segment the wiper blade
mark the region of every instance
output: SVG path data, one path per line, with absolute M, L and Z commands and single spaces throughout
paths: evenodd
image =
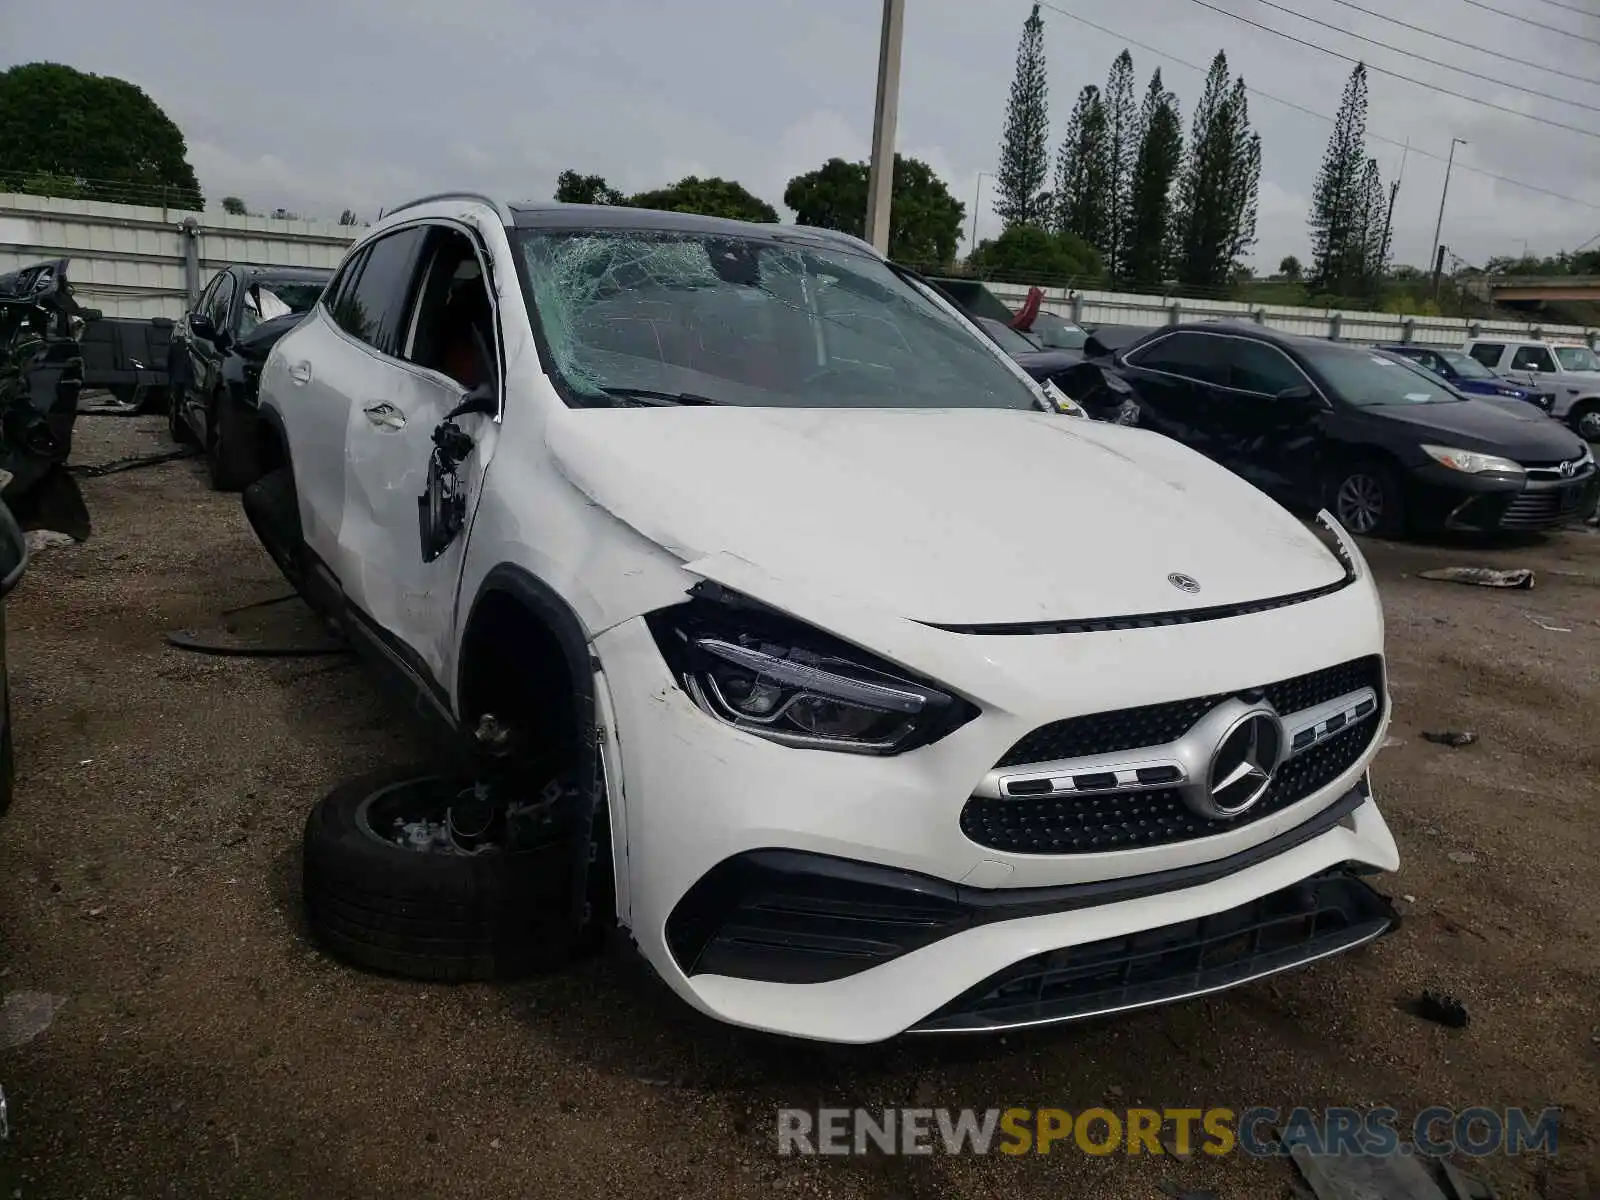
M 691 392 L 671 392 L 629 387 L 604 387 L 599 389 L 608 396 L 649 406 L 719 406 L 725 402 Z

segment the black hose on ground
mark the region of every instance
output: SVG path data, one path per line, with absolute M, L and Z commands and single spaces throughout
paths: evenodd
M 83 477 L 97 477 L 142 468 L 180 459 L 192 457 L 199 453 L 194 448 L 184 447 L 151 455 L 126 458 L 102 464 L 88 465 L 74 465 L 68 468 L 71 474 Z

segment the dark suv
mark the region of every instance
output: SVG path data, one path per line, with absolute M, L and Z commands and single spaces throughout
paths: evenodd
M 1403 359 L 1353 345 L 1277 333 L 1254 325 L 1206 322 L 1156 329 L 1113 359 L 1140 396 L 1141 423 L 1196 449 L 1292 507 L 1328 507 L 1351 532 L 1395 536 L 1409 529 L 1539 530 L 1570 522 L 1593 511 L 1600 475 L 1585 443 L 1529 405 L 1525 416 L 1464 395 L 1429 372 Z
M 169 361 L 171 395 L 170 428 L 174 441 L 197 441 L 206 451 L 212 486 L 217 490 L 236 490 L 261 474 L 255 458 L 260 435 L 256 427 L 257 392 L 261 367 L 274 344 L 315 306 L 332 274 L 329 270 L 231 265 L 212 278 L 194 310 L 188 314 L 172 344 Z

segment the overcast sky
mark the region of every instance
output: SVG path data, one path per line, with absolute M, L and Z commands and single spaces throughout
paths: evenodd
M 515 198 L 548 197 L 561 168 L 601 174 L 626 192 L 662 185 L 689 174 L 732 177 L 778 206 L 787 179 L 835 155 L 865 160 L 869 149 L 880 12 L 878 0 L 583 0 L 274 0 L 269 4 L 222 0 L 79 0 L 58 4 L 2 4 L 0 64 L 49 59 L 140 84 L 179 124 L 210 203 L 233 193 L 258 210 L 280 206 L 331 218 L 348 205 L 370 218 L 380 206 L 450 186 L 487 190 Z M 1391 181 L 1403 154 L 1376 134 L 1440 156 L 1409 155 L 1396 214 L 1396 261 L 1426 265 L 1451 137 L 1471 143 L 1458 149 L 1442 239 L 1465 259 L 1574 248 L 1600 234 L 1600 141 L 1377 75 L 1372 80 L 1368 146 Z M 930 163 L 971 211 L 980 172 L 993 171 L 1026 0 L 908 0 L 898 148 Z M 1252 87 L 1331 116 L 1351 64 L 1257 31 L 1188 0 L 1060 0 L 1058 7 L 1203 67 L 1219 47 Z M 1278 0 L 1283 6 L 1401 48 L 1592 106 L 1563 105 L 1430 66 L 1295 19 L 1254 0 L 1207 0 L 1222 8 L 1400 73 L 1577 128 L 1600 131 L 1600 88 L 1433 40 L 1326 0 Z M 1486 0 L 1594 41 L 1543 31 L 1456 0 L 1353 0 L 1408 23 L 1600 81 L 1600 21 L 1538 0 Z M 1307 257 L 1306 208 L 1329 125 L 1255 95 L 1251 114 L 1264 142 L 1257 269 L 1273 269 L 1285 253 Z M 1102 80 L 1124 41 L 1045 9 L 1054 141 L 1079 88 Z M 1179 96 L 1187 129 L 1202 74 L 1130 44 L 1141 89 L 1155 66 Z M 1463 169 L 1477 167 L 1588 202 L 1558 201 Z M 982 179 L 979 237 L 995 233 L 989 178 Z M 1600 0 L 1562 1 L 1600 14 Z

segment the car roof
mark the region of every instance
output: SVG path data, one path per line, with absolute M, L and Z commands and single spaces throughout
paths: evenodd
M 798 241 L 811 244 L 834 246 L 879 257 L 869 243 L 852 235 L 819 227 L 745 221 L 687 213 L 609 205 L 564 204 L 553 202 L 526 202 L 508 205 L 515 228 L 637 230 L 653 232 L 683 233 Z
M 1284 332 L 1243 320 L 1235 321 L 1217 320 L 1202 322 L 1186 322 L 1153 330 L 1153 334 L 1185 332 L 1205 333 L 1244 338 L 1286 348 L 1308 348 L 1312 346 L 1343 346 L 1355 349 L 1362 349 L 1353 343 L 1338 342 L 1328 339 Z

